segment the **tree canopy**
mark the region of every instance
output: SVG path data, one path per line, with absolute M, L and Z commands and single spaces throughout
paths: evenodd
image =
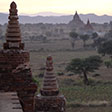
M 76 39 L 78 37 L 78 33 L 74 32 L 70 32 L 69 35 L 71 38 Z
M 93 33 L 92 34 L 92 39 L 96 39 L 98 36 L 99 35 L 95 32 Z
M 84 43 L 84 45 L 83 45 L 85 48 L 86 44 L 85 42 L 89 39 L 89 35 L 85 34 L 84 35 L 80 35 L 80 39 L 82 39 Z
M 101 44 L 98 49 L 98 52 L 103 55 L 107 54 L 108 55 L 112 55 L 112 40 L 108 41 L 107 41 Z
M 89 57 L 84 59 L 78 58 L 73 59 L 68 65 L 66 68 L 66 70 L 77 74 L 83 74 L 84 76 L 84 82 L 85 84 L 89 84 L 87 76 L 88 71 L 89 72 L 93 72 L 99 68 L 102 62 L 101 57 L 97 56 L 91 56 Z

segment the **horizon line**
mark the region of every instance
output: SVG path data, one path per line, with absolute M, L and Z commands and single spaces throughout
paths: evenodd
M 75 15 L 75 13 L 73 14 L 73 13 L 70 14 L 69 13 L 67 14 L 67 13 L 49 12 L 49 11 L 48 12 L 38 12 L 33 14 L 27 14 L 27 13 L 18 13 L 19 16 L 31 16 L 31 17 L 36 17 L 36 16 L 69 16 L 69 15 Z M 112 15 L 109 15 L 109 14 L 96 14 L 96 13 L 78 13 L 78 15 L 81 15 L 82 14 L 83 15 L 93 14 L 98 16 L 105 16 L 106 15 L 106 16 L 112 16 Z M 0 12 L 0 13 L 2 13 L 2 14 L 10 14 L 8 12 Z M 52 13 L 52 14 L 49 14 L 47 15 L 47 13 Z M 46 14 L 42 14 L 42 13 L 46 13 Z M 56 14 L 57 14 L 57 15 Z M 59 15 L 58 15 L 59 14 Z

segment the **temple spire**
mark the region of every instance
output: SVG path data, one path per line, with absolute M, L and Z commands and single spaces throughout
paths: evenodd
M 85 24 L 85 29 L 88 30 L 93 30 L 93 28 L 91 24 L 89 18 L 86 25 Z
M 75 20 L 80 20 L 80 18 L 76 10 L 74 17 L 72 18 Z
M 6 33 L 6 43 L 4 44 L 4 48 L 7 49 L 23 49 L 23 44 L 21 44 L 21 36 L 19 24 L 18 20 L 18 16 L 17 12 L 18 12 L 16 3 L 14 1 L 10 4 L 9 15 L 8 20 L 9 18 L 9 20 Z
M 46 62 L 46 72 L 44 76 L 43 86 L 41 90 L 41 95 L 46 96 L 54 96 L 58 95 L 59 92 L 57 83 L 55 74 L 53 72 L 53 61 L 51 56 L 48 56 Z
M 89 19 L 88 18 L 87 25 L 91 24 L 90 23 Z
M 74 29 L 79 29 L 84 27 L 84 23 L 83 22 L 80 18 L 80 17 L 77 12 L 77 10 L 74 15 L 72 20 L 68 23 L 69 27 L 73 29 L 76 28 Z

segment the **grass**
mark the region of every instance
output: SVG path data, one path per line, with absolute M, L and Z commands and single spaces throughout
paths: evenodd
M 94 101 L 102 101 L 106 100 L 107 101 L 111 101 L 112 97 L 112 82 L 95 81 L 90 84 L 89 86 L 85 86 L 82 81 L 80 82 L 75 81 L 75 79 L 73 82 L 73 79 L 69 79 L 67 80 L 64 79 L 60 81 L 60 85 L 63 85 L 61 86 L 60 87 L 61 94 L 62 92 L 65 96 L 68 102 L 68 103 L 75 102 L 73 103 L 77 102 L 80 103 L 85 102 L 92 101 L 96 100 Z M 67 83 L 71 82 L 70 83 L 70 84 Z
M 112 112 L 112 107 L 80 107 L 78 108 L 67 108 L 67 112 Z
M 64 83 L 67 82 L 67 80 L 65 82 L 61 80 L 61 82 L 59 82 L 64 84 L 60 84 L 60 85 L 63 85 L 63 87 L 60 87 L 60 92 L 63 93 L 67 100 L 67 112 L 111 112 L 112 107 L 109 106 L 107 107 L 107 105 L 110 105 L 106 103 L 110 103 L 112 98 L 112 82 L 100 82 L 100 81 L 98 82 L 98 81 L 93 82 L 91 85 L 88 86 L 85 86 L 85 85 L 84 86 L 82 82 L 78 82 L 75 79 L 73 83 L 73 79 L 70 80 L 69 78 L 68 82 L 71 82 L 72 81 L 72 83 L 70 83 L 70 85 L 66 83 Z M 85 105 L 87 105 L 85 106 Z M 64 80 L 64 79 L 63 79 Z M 84 107 L 83 107 L 84 106 Z M 106 106 L 106 107 L 105 106 Z M 104 108 L 105 107 L 105 108 Z M 101 111 L 102 110 L 102 111 Z
M 112 98 L 112 85 L 108 84 L 106 85 L 102 85 L 90 86 L 86 86 L 80 87 L 82 86 L 78 86 L 70 87 L 72 86 L 64 88 L 60 88 L 61 92 L 66 96 L 68 102 L 74 102 L 72 101 L 77 102 L 86 102 L 95 100 L 99 100 L 100 101 L 105 100 L 110 101 Z

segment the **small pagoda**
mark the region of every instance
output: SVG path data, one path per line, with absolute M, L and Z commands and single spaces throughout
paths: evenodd
M 65 98 L 64 96 L 59 94 L 59 88 L 57 82 L 56 76 L 53 71 L 53 61 L 51 56 L 48 56 L 46 62 L 46 71 L 44 75 L 43 85 L 40 91 L 40 93 L 41 94 L 37 95 L 36 100 L 36 112 L 65 112 Z
M 87 24 L 85 26 L 85 30 L 89 30 L 87 31 L 91 30 L 89 31 L 93 30 L 93 28 L 91 24 L 90 25 L 90 20 L 88 18 Z

